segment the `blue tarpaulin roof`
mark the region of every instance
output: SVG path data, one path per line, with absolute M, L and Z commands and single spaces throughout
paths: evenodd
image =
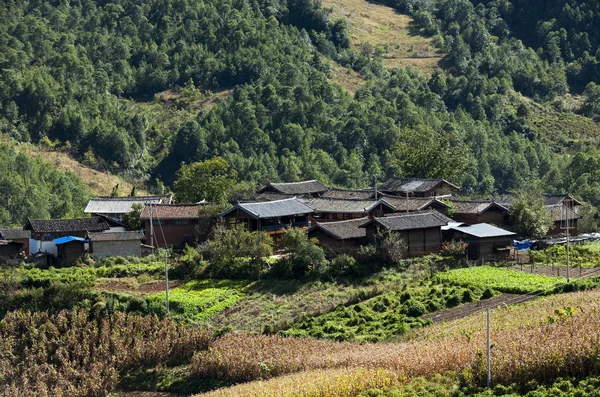
M 514 241 L 513 244 L 517 251 L 518 250 L 527 250 L 531 248 L 534 243 L 534 241 L 526 240 L 522 241 Z
M 61 237 L 53 240 L 54 243 L 58 245 L 64 244 L 67 243 L 74 241 L 86 242 L 88 241 L 84 238 L 72 236 L 64 236 L 66 237 Z

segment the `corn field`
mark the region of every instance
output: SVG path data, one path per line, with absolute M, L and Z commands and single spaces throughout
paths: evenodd
M 93 318 L 86 312 L 71 312 L 63 311 L 56 315 L 39 312 L 35 313 L 17 312 L 9 313 L 0 323 L 0 395 L 8 397 L 49 396 L 104 396 L 114 389 L 119 380 L 119 372 L 133 368 L 154 366 L 174 360 L 189 358 L 195 351 L 207 348 L 210 338 L 202 329 L 182 326 L 172 321 L 162 321 L 157 318 L 118 314 L 103 318 Z

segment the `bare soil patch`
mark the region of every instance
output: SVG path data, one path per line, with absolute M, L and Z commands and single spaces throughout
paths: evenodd
M 165 280 L 159 280 L 141 283 L 137 282 L 135 278 L 112 279 L 106 278 L 97 280 L 95 290 L 107 292 L 120 293 L 126 293 L 142 297 L 145 296 L 165 291 Z M 169 289 L 175 288 L 184 282 L 181 280 L 169 280 Z

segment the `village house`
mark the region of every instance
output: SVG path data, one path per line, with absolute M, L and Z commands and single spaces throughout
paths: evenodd
M 138 257 L 142 255 L 142 251 L 141 246 L 145 236 L 142 231 L 127 231 L 123 232 L 114 232 L 92 233 L 88 233 L 90 255 L 96 259 L 111 256 L 121 256 L 123 257 L 134 256 Z
M 506 227 L 510 225 L 510 209 L 492 200 L 460 200 L 452 199 L 452 209 L 453 213 L 451 217 L 454 221 L 469 224 L 487 223 L 502 227 Z
M 371 218 L 375 216 L 383 216 L 395 212 L 396 208 L 383 200 L 340 199 L 322 198 L 315 198 L 311 199 L 301 200 L 315 211 L 311 218 L 317 222 L 335 221 L 362 218 L 366 216 Z
M 204 204 L 161 204 L 144 206 L 140 218 L 145 224 L 145 244 L 157 248 L 170 248 L 168 247 L 183 248 L 186 244 L 191 245 L 202 239 L 200 235 L 206 227 L 204 224 L 206 220 L 200 216 L 200 211 Z
M 15 258 L 24 252 L 28 256 L 31 250 L 29 250 L 31 233 L 29 230 L 24 230 L 21 228 L 4 228 L 0 230 L 0 258 Z
M 410 256 L 416 256 L 439 252 L 441 248 L 442 242 L 441 228 L 446 225 L 452 220 L 434 210 L 425 212 L 404 214 L 381 217 L 375 217 L 360 227 L 366 228 L 366 232 L 368 241 L 374 242 L 379 232 L 386 231 L 396 233 L 407 243 L 407 254 Z
M 400 177 L 396 177 L 388 180 L 381 186 L 377 189 L 384 193 L 399 196 L 422 197 L 439 197 L 448 196 L 459 190 L 459 187 L 443 179 L 406 178 Z
M 317 239 L 322 247 L 329 255 L 333 254 L 350 253 L 356 251 L 363 245 L 368 243 L 367 238 L 366 229 L 362 226 L 371 219 L 368 217 L 354 219 L 334 222 L 318 222 L 307 230 L 309 236 Z
M 238 225 L 242 225 L 246 230 L 253 231 L 265 231 L 277 242 L 284 229 L 289 227 L 302 228 L 307 228 L 309 224 L 309 215 L 313 213 L 313 209 L 296 198 L 275 201 L 246 203 L 239 203 L 220 214 L 219 216 L 223 221 L 225 227 L 232 227 Z
M 101 232 L 109 230 L 110 226 L 104 218 L 100 217 L 92 217 L 88 218 L 63 219 L 57 220 L 29 220 L 23 229 L 31 232 L 30 250 L 29 254 L 35 254 L 39 252 L 46 252 L 54 256 L 58 256 L 58 249 L 55 240 L 61 237 L 77 237 L 85 239 L 88 232 Z
M 467 248 L 466 257 L 471 260 L 477 260 L 481 259 L 485 260 L 494 261 L 507 260 L 510 254 L 510 248 L 512 245 L 512 241 L 516 234 L 514 233 L 486 223 L 482 223 L 470 225 L 455 223 L 451 223 L 443 229 L 443 237 L 444 241 L 461 241 L 467 244 Z
M 86 214 L 90 214 L 93 216 L 103 216 L 122 223 L 124 215 L 131 212 L 133 208 L 133 205 L 138 204 L 144 206 L 148 205 L 171 204 L 172 200 L 172 196 L 146 196 L 124 197 L 99 197 L 90 199 L 84 211 Z

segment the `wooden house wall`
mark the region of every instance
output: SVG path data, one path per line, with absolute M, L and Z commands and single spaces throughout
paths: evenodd
M 566 235 L 565 221 L 556 221 L 551 227 L 546 234 L 550 237 L 557 237 Z M 570 234 L 573 235 L 577 234 L 578 226 L 578 219 L 570 220 L 569 221 Z
M 61 266 L 69 266 L 73 264 L 84 254 L 85 250 L 84 243 L 80 241 L 74 241 L 59 245 L 58 251 L 59 257 L 59 262 Z
M 145 244 L 154 246 L 155 247 L 164 247 L 166 240 L 166 245 L 169 247 L 181 248 L 186 244 L 193 245 L 196 240 L 196 230 L 200 223 L 199 219 L 196 218 L 192 219 L 181 220 L 167 219 L 162 219 L 162 225 L 154 224 L 153 231 L 154 236 L 151 239 L 150 230 L 150 221 L 145 219 L 145 233 L 146 235 Z
M 361 245 L 366 245 L 367 243 L 366 238 L 348 239 L 340 240 L 333 237 L 319 229 L 316 229 L 309 232 L 309 237 L 313 237 L 317 239 L 322 247 L 328 255 L 345 253 L 350 254 L 355 252 L 359 249 Z
M 441 227 L 436 227 L 434 228 L 427 228 L 396 232 L 404 239 L 407 244 L 408 252 L 408 256 L 416 256 L 439 252 L 441 249 Z M 370 241 L 374 241 L 378 228 L 374 223 L 366 227 L 367 235 L 367 239 Z
M 456 231 L 452 234 L 452 239 L 458 241 L 460 240 L 468 244 L 467 251 L 468 255 L 468 259 L 473 260 L 483 259 L 486 260 L 507 260 L 507 251 L 498 251 L 498 248 L 503 248 L 512 245 L 512 236 L 490 237 L 486 237 L 480 238 Z

